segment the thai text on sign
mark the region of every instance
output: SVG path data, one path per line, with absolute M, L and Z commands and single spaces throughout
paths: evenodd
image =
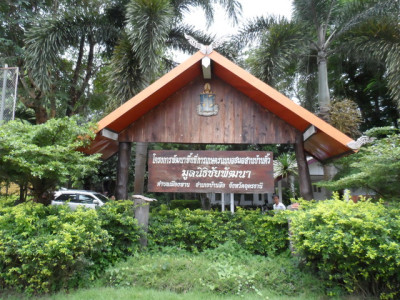
M 193 192 L 204 193 L 213 192 L 236 193 L 260 193 L 273 192 L 274 185 L 273 174 L 273 161 L 272 152 L 257 151 L 178 151 L 160 150 L 160 151 L 149 151 L 149 179 L 148 190 L 152 192 Z

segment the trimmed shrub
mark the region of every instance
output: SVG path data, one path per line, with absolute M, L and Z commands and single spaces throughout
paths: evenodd
M 293 242 L 297 253 L 306 259 L 307 264 L 319 270 L 321 275 L 335 284 L 339 284 L 345 287 L 348 292 L 354 292 L 378 295 L 383 299 L 398 298 L 400 289 L 400 209 L 390 208 L 378 203 L 364 202 L 355 203 L 336 200 L 329 200 L 310 205 L 307 209 L 299 211 L 291 216 L 292 224 Z M 334 288 L 328 294 L 335 294 Z
M 171 209 L 186 209 L 186 208 L 191 210 L 200 209 L 201 207 L 201 202 L 198 200 L 171 200 L 171 201 L 170 205 Z
M 112 202 L 97 210 L 79 208 L 75 211 L 71 211 L 67 205 L 53 206 L 45 206 L 34 203 L 24 203 L 17 206 L 0 208 L 0 288 L 9 288 L 27 292 L 28 294 L 43 293 L 82 286 L 94 279 L 111 264 L 134 253 L 138 247 L 139 229 L 137 222 L 134 218 L 133 205 L 131 201 Z
M 275 253 L 286 250 L 288 246 L 288 234 L 286 214 L 284 212 L 280 212 L 274 215 L 261 214 L 259 210 L 251 211 L 240 209 L 233 215 L 229 212 L 204 211 L 200 210 L 191 211 L 187 209 L 183 210 L 166 210 L 165 208 L 151 216 L 149 226 L 149 246 L 174 246 L 191 251 L 203 251 L 210 248 L 215 248 L 229 240 L 234 240 L 245 249 L 253 253 L 266 255 Z
M 139 248 L 140 228 L 134 216 L 134 206 L 132 201 L 128 200 L 123 200 L 119 201 L 111 201 L 97 210 L 99 218 L 101 222 L 101 227 L 106 230 L 112 238 L 110 252 L 111 262 L 113 263 L 120 258 L 124 258 L 136 252 Z
M 5 288 L 11 288 L 29 293 L 37 293 L 53 291 L 63 288 L 74 287 L 92 278 L 108 265 L 107 252 L 111 244 L 111 238 L 107 231 L 101 228 L 96 211 L 79 209 L 75 212 L 71 212 L 66 206 L 51 206 L 47 207 L 40 204 L 30 203 L 25 203 L 14 207 L 3 208 L 0 212 L 0 287 Z

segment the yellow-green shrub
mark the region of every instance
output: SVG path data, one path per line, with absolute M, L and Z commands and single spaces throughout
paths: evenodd
M 30 203 L 25 203 L 18 206 L 0 209 L 0 287 L 12 288 L 30 293 L 47 292 L 78 285 L 83 281 L 91 278 L 108 264 L 107 251 L 111 244 L 111 238 L 107 231 L 101 228 L 96 211 L 92 210 L 79 210 L 72 212 L 65 206 L 51 206 L 47 207 L 40 204 Z
M 174 246 L 193 251 L 201 251 L 211 248 L 215 248 L 229 240 L 233 240 L 239 243 L 245 249 L 257 254 L 273 254 L 287 249 L 288 243 L 288 236 L 287 221 L 284 213 L 280 213 L 273 215 L 261 214 L 260 211 L 253 211 L 238 209 L 236 213 L 232 215 L 230 212 L 221 212 L 196 210 L 192 211 L 187 209 L 183 210 L 170 210 L 162 209 L 151 216 L 149 226 L 149 245 L 154 246 Z
M 97 210 L 80 208 L 73 212 L 66 206 L 48 206 L 32 203 L 24 203 L 17 206 L 0 208 L 0 288 L 10 288 L 29 293 L 38 293 L 54 291 L 61 289 L 80 286 L 95 278 L 109 265 L 132 254 L 138 248 L 139 228 L 134 217 L 132 202 L 112 202 Z
M 356 203 L 337 200 L 331 200 L 318 203 L 296 213 L 291 216 L 294 247 L 298 253 L 307 260 L 308 264 L 318 269 L 323 276 L 336 284 L 340 283 L 350 292 L 361 292 L 378 295 L 382 298 L 398 298 L 400 289 L 400 210 L 383 206 L 385 205 L 368 202 L 362 202 Z

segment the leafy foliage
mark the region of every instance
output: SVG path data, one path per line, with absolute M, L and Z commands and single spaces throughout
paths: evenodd
M 216 294 L 236 295 L 246 297 L 253 293 L 261 294 L 264 289 L 280 295 L 289 296 L 298 295 L 305 291 L 317 291 L 322 289 L 321 284 L 311 275 L 298 269 L 295 260 L 288 256 L 286 252 L 273 258 L 254 255 L 245 250 L 235 242 L 229 241 L 213 249 L 209 249 L 201 253 L 195 254 L 173 247 L 163 247 L 161 251 L 142 253 L 116 265 L 108 270 L 103 278 L 106 284 L 117 287 L 136 286 L 141 286 L 163 290 L 167 289 L 176 292 L 185 294 L 191 291 L 207 291 Z
M 375 141 L 371 146 L 366 145 L 362 147 L 359 152 L 341 160 L 338 162 L 341 172 L 336 180 L 329 182 L 324 182 L 319 185 L 333 189 L 356 188 L 364 188 L 372 190 L 382 197 L 386 200 L 400 199 L 400 134 L 395 134 Z
M 378 203 L 364 202 L 357 203 L 341 201 L 337 199 L 310 204 L 307 209 L 301 210 L 291 216 L 292 240 L 297 253 L 306 259 L 307 264 L 317 269 L 324 278 L 329 280 L 334 284 L 340 283 L 350 292 L 356 292 L 379 295 L 383 299 L 389 299 L 398 298 L 400 287 L 399 267 L 400 263 L 400 228 L 399 209 L 388 207 Z M 335 288 L 328 293 L 335 294 Z
M 184 208 L 193 209 L 201 209 L 201 202 L 198 200 L 171 200 L 171 201 L 170 205 L 171 209 L 186 209 Z
M 98 155 L 88 156 L 76 150 L 87 145 L 94 136 L 92 128 L 92 124 L 81 125 L 76 118 L 64 118 L 62 119 L 53 119 L 44 124 L 38 125 L 15 121 L 6 124 L 0 127 L 0 178 L 10 181 L 16 182 L 22 185 L 28 184 L 32 185 L 32 192 L 37 202 L 41 202 L 48 203 L 50 196 L 46 197 L 45 193 L 53 191 L 58 184 L 64 183 L 68 180 L 76 181 L 91 173 L 96 171 L 96 166 L 99 164 Z
M 164 208 L 157 212 L 157 215 L 152 215 L 149 224 L 149 245 L 153 247 L 162 246 L 174 246 L 193 251 L 203 251 L 210 248 L 217 248 L 220 244 L 230 240 L 234 240 L 244 248 L 252 253 L 267 255 L 271 255 L 288 248 L 288 240 L 287 221 L 283 212 L 275 215 L 260 214 L 260 211 L 250 211 L 239 209 L 233 215 L 229 212 L 202 211 L 200 210 L 191 211 L 187 209 L 183 210 L 167 210 Z
M 25 203 L 17 206 L 0 209 L 0 238 L 2 242 L 0 246 L 0 254 L 2 258 L 0 262 L 0 284 L 2 288 L 9 287 L 30 293 L 37 293 L 54 291 L 59 289 L 77 286 L 90 279 L 107 265 L 106 253 L 111 244 L 111 238 L 107 231 L 101 228 L 96 212 L 92 210 L 79 210 L 73 213 L 65 206 L 52 206 L 46 207 L 40 204 L 30 203 Z
M 140 228 L 134 216 L 134 207 L 132 201 L 127 200 L 125 201 L 112 201 L 107 203 L 102 207 L 97 210 L 99 219 L 101 223 L 101 227 L 106 230 L 107 230 L 108 234 L 112 236 L 112 244 L 110 251 L 111 261 L 114 262 L 119 259 L 124 258 L 135 253 L 138 249 Z
M 357 106 L 353 101 L 346 99 L 332 102 L 329 113 L 329 119 L 331 124 L 342 132 L 350 136 L 355 137 L 360 135 L 359 128 L 361 121 L 361 116 Z
M 138 249 L 139 229 L 137 222 L 133 217 L 133 206 L 131 201 L 120 201 L 108 203 L 99 210 L 89 210 L 82 208 L 72 212 L 67 205 L 47 206 L 30 202 L 11 207 L 3 205 L 0 209 L 0 258 L 0 287 L 5 288 L 11 288 L 29 293 L 43 293 L 86 285 L 95 278 L 108 266 L 132 254 Z

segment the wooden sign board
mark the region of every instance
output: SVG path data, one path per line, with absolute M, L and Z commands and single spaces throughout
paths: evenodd
M 207 193 L 211 192 L 224 193 L 265 193 L 274 191 L 273 164 L 273 152 L 249 151 L 180 151 L 160 150 L 160 151 L 149 151 L 148 168 L 149 173 L 148 188 L 149 192 L 186 192 Z

